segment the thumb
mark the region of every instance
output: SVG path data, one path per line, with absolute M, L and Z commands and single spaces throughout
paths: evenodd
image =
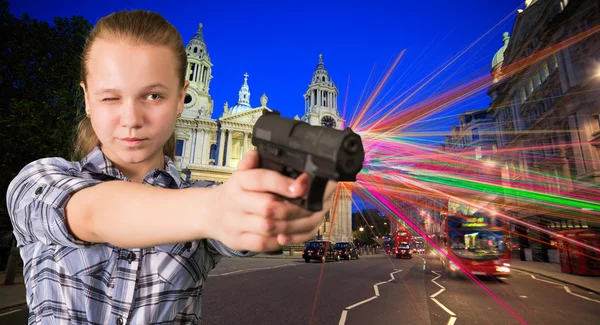
M 260 167 L 259 166 L 259 156 L 257 151 L 255 150 L 251 150 L 246 153 L 243 158 L 238 164 L 237 169 L 241 171 L 242 170 L 247 170 Z

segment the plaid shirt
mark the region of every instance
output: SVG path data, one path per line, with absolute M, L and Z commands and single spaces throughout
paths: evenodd
M 128 180 L 97 147 L 81 162 L 70 162 L 60 158 L 47 158 L 38 160 L 27 165 L 10 184 L 7 193 L 7 205 L 24 264 L 24 275 L 27 293 L 26 299 L 30 310 L 28 324 L 199 324 L 201 320 L 202 293 L 209 271 L 214 268 L 222 256 L 235 257 L 251 256 L 230 249 L 217 240 L 207 239 L 184 243 L 178 243 L 140 249 L 123 249 L 110 244 L 92 244 L 75 239 L 68 229 L 65 218 L 64 209 L 70 196 L 77 191 L 110 180 Z M 182 181 L 176 168 L 169 158 L 165 157 L 165 169 L 154 169 L 144 179 L 143 184 L 168 188 L 207 187 L 212 183 L 197 182 L 192 185 Z M 167 223 L 170 216 L 164 216 Z

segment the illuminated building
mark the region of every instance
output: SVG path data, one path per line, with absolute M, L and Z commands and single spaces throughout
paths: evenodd
M 260 98 L 260 106 L 252 107 L 249 75 L 245 73 L 236 104 L 230 107 L 226 101 L 221 117 L 213 119 L 214 101 L 209 93 L 212 76 L 212 63 L 204 39 L 202 23 L 187 45 L 188 63 L 186 78 L 190 83 L 184 101 L 184 110 L 176 125 L 176 164 L 184 176 L 191 181 L 201 180 L 222 183 L 229 178 L 246 152 L 253 149 L 251 142 L 253 124 L 264 112 L 273 110 L 267 106 L 268 98 L 264 93 Z M 296 120 L 302 120 L 312 125 L 320 125 L 342 129 L 344 124 L 338 110 L 337 98 L 338 90 L 325 67 L 321 54 L 319 60 L 305 95 L 305 113 L 302 119 L 296 115 Z M 335 211 L 335 221 L 328 212 L 322 227 L 324 238 L 336 241 L 351 241 L 351 193 L 342 192 Z
M 504 44 L 494 57 L 491 72 L 495 80 L 488 93 L 492 100 L 489 111 L 494 117 L 498 131 L 497 137 L 498 153 L 493 159 L 501 163 L 504 185 L 520 189 L 530 189 L 559 197 L 565 196 L 584 195 L 592 190 L 598 190 L 600 182 L 600 97 L 597 90 L 600 85 L 598 65 L 600 61 L 600 35 L 596 33 L 568 47 L 556 51 L 548 56 L 536 59 L 540 52 L 598 26 L 600 22 L 600 3 L 595 0 L 554 0 L 542 1 L 528 0 L 525 9 L 518 12 L 511 35 L 504 33 L 502 40 Z M 555 209 L 536 205 L 531 202 L 505 197 L 503 203 L 505 213 L 552 230 L 583 228 L 600 226 L 586 211 Z M 521 246 L 531 248 L 534 256 L 530 258 L 556 262 L 556 257 L 548 254 L 550 239 L 548 235 L 517 227 L 522 236 Z M 533 237 L 535 240 L 527 240 L 526 236 Z

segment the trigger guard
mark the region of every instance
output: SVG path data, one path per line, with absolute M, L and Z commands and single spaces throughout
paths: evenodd
M 321 211 L 323 207 L 323 203 L 324 193 L 329 179 L 318 177 L 311 177 L 309 187 L 308 196 L 304 204 L 305 209 L 309 210 L 314 212 Z

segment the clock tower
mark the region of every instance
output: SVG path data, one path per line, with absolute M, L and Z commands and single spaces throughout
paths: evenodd
M 328 72 L 323 61 L 323 56 L 319 54 L 319 61 L 313 74 L 311 82 L 304 96 L 305 104 L 305 113 L 301 120 L 312 125 L 316 125 L 339 129 L 344 129 L 343 120 L 339 113 L 337 97 L 339 92 Z M 351 195 L 353 194 L 342 186 L 338 186 L 339 195 L 335 205 L 326 214 L 323 222 L 317 234 L 317 239 L 326 239 L 338 242 L 349 242 L 353 241 L 352 234 L 352 221 L 351 216 L 352 212 Z
M 190 84 L 184 99 L 184 110 L 181 117 L 192 119 L 196 118 L 205 119 L 210 119 L 213 111 L 214 102 L 209 94 L 209 89 L 210 82 L 213 77 L 211 73 L 212 65 L 206 45 L 204 41 L 203 30 L 203 25 L 200 23 L 198 29 L 194 36 L 189 42 L 186 47 L 188 63 L 186 71 L 186 79 Z
M 328 72 L 325 67 L 323 60 L 322 54 L 320 54 L 318 63 L 315 70 L 310 84 L 307 91 L 304 96 L 305 104 L 305 113 L 302 120 L 312 125 L 320 125 L 333 128 L 343 129 L 343 121 L 339 113 L 337 101 L 337 97 L 339 92 Z

